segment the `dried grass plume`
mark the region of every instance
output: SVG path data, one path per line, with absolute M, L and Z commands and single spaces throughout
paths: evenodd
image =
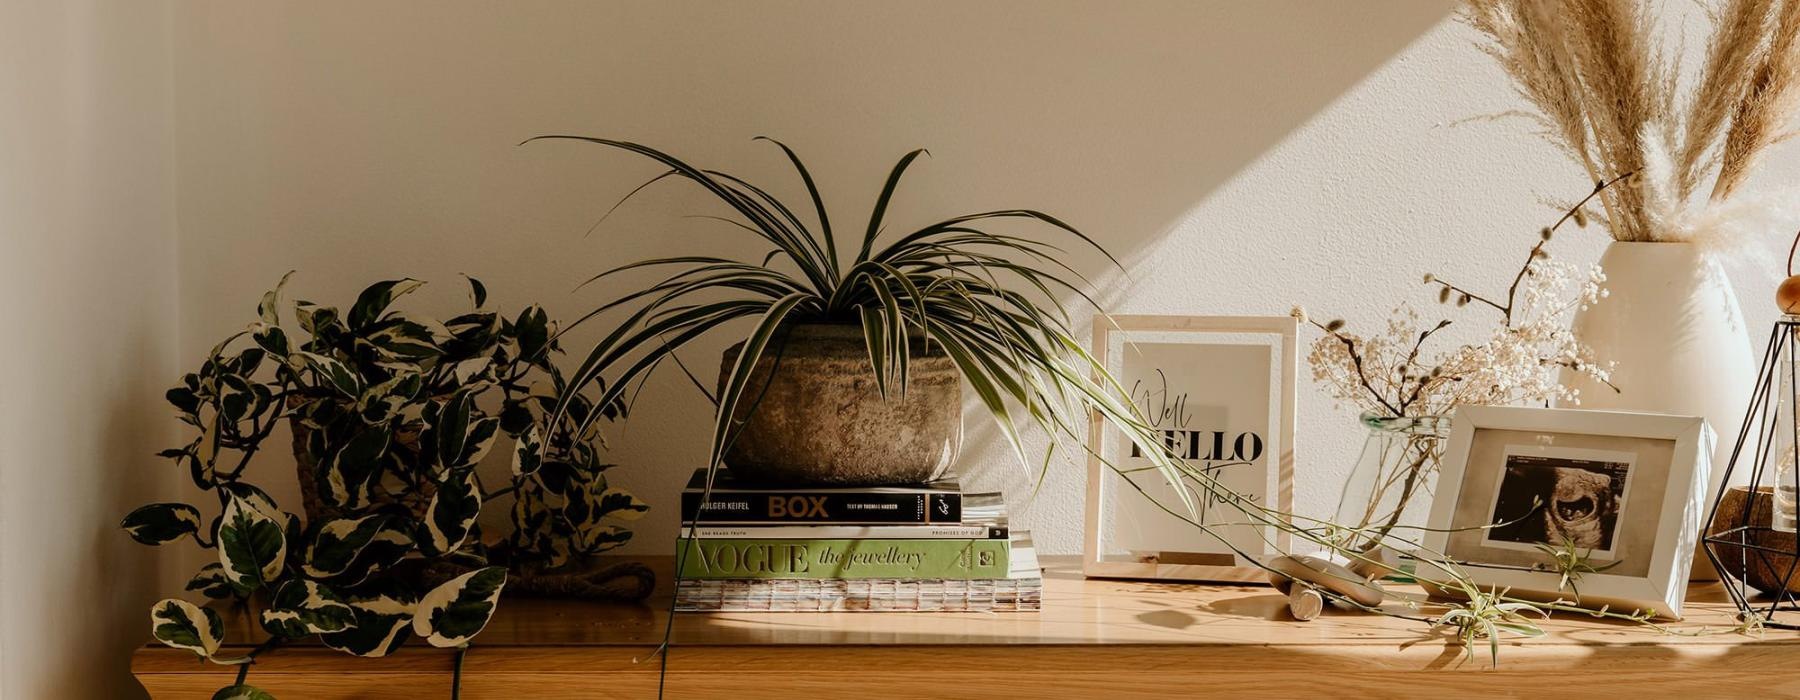
M 1510 75 L 1519 94 L 1531 104 L 1550 138 L 1596 182 L 1632 176 L 1600 197 L 1600 221 L 1620 241 L 1694 241 L 1694 223 L 1712 218 L 1705 210 L 1720 208 L 1752 173 L 1760 155 L 1787 135 L 1788 125 L 1800 100 L 1800 0 L 1712 0 L 1705 5 L 1713 28 L 1696 78 L 1683 82 L 1678 60 L 1662 46 L 1649 4 L 1643 0 L 1467 0 L 1461 19 L 1484 36 L 1481 47 Z

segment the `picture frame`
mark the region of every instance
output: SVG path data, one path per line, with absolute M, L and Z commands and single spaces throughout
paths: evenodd
M 1093 352 L 1098 362 L 1116 378 L 1154 426 L 1163 426 L 1169 445 L 1185 459 L 1204 462 L 1222 482 L 1283 512 L 1291 512 L 1293 493 L 1295 398 L 1298 322 L 1290 316 L 1216 316 L 1102 315 L 1095 318 Z M 1183 507 L 1176 491 L 1117 429 L 1094 415 L 1090 424 L 1083 571 L 1089 577 L 1268 583 L 1267 572 L 1236 553 L 1221 540 L 1157 506 L 1159 501 L 1179 512 Z M 1221 535 L 1253 558 L 1277 554 L 1287 549 L 1288 534 L 1268 527 L 1225 521 L 1230 510 L 1199 497 L 1201 522 L 1218 522 Z M 1129 476 L 1107 465 L 1139 470 Z M 1167 496 L 1153 501 L 1146 493 Z
M 1431 560 L 1447 556 L 1476 585 L 1510 591 L 1509 595 L 1529 600 L 1578 600 L 1582 606 L 1647 611 L 1662 619 L 1679 619 L 1702 526 L 1713 435 L 1703 418 L 1650 413 L 1517 407 L 1470 406 L 1457 408 L 1427 527 L 1419 542 L 1431 556 L 1418 557 L 1422 578 L 1446 573 Z M 1602 571 L 1584 573 L 1559 591 L 1562 575 L 1538 545 L 1573 547 Z

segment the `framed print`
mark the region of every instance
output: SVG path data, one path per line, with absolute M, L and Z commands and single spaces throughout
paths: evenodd
M 1659 617 L 1678 619 L 1701 526 L 1713 435 L 1701 418 L 1641 413 L 1512 407 L 1465 407 L 1457 409 L 1429 522 L 1421 541 L 1425 551 L 1456 561 L 1475 584 L 1507 589 L 1520 598 L 1578 600 L 1588 606 L 1605 605 L 1624 610 L 1654 610 Z M 1561 575 L 1541 546 L 1577 549 L 1599 572 L 1582 574 L 1571 586 L 1558 591 Z M 1420 557 L 1421 576 L 1444 573 Z
M 1285 512 L 1291 510 L 1297 321 L 1291 317 L 1198 317 L 1127 315 L 1095 318 L 1094 354 L 1120 383 L 1130 401 L 1162 436 L 1166 449 L 1175 457 L 1214 476 L 1228 488 Z M 1286 533 L 1247 523 L 1235 509 L 1210 500 L 1191 480 L 1172 485 L 1124 434 L 1095 415 L 1089 433 L 1090 456 L 1085 511 L 1084 574 L 1099 577 L 1267 582 L 1266 572 L 1235 554 L 1234 550 L 1261 557 L 1286 549 Z M 1217 538 L 1189 522 L 1177 487 L 1189 491 L 1199 507 L 1193 518 L 1217 532 Z

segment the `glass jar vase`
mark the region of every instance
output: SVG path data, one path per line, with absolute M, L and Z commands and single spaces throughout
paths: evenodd
M 1341 547 L 1352 552 L 1370 552 L 1380 545 L 1401 554 L 1410 553 L 1406 543 L 1417 542 L 1427 519 L 1450 428 L 1449 416 L 1391 417 L 1364 412 L 1359 421 L 1369 430 L 1362 451 L 1344 486 L 1334 521 L 1342 529 Z

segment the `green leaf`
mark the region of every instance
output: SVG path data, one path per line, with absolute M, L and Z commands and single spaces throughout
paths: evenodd
M 422 281 L 408 278 L 404 279 L 379 282 L 365 289 L 351 308 L 347 317 L 348 324 L 352 330 L 360 330 L 378 320 L 383 312 L 399 297 L 411 292 L 423 285 Z
M 212 700 L 277 700 L 273 695 L 256 687 L 245 684 L 237 684 L 220 689 L 212 696 Z
M 191 651 L 201 658 L 209 658 L 217 653 L 223 638 L 223 624 L 221 618 L 212 610 L 178 599 L 164 599 L 152 607 L 151 621 L 154 638 L 171 647 Z
M 420 600 L 413 618 L 413 633 L 435 647 L 457 647 L 465 644 L 485 627 L 494 612 L 498 598 L 507 580 L 507 573 L 504 567 L 495 566 L 474 571 L 451 580 L 430 591 Z
M 826 248 L 826 257 L 833 275 L 837 274 L 837 253 L 835 245 L 835 238 L 822 197 L 810 173 L 796 153 L 784 143 L 773 138 L 760 136 L 756 139 L 769 141 L 782 149 L 800 176 L 814 206 Z
M 122 520 L 121 526 L 137 542 L 150 545 L 158 545 L 198 533 L 201 526 L 201 516 L 197 508 L 183 503 L 159 503 L 143 506 L 133 511 Z
M 473 473 L 452 473 L 449 478 L 439 484 L 428 507 L 417 538 L 420 550 L 431 556 L 442 556 L 461 548 L 471 532 L 481 509 L 481 499 Z
M 354 519 L 339 519 L 330 521 L 319 527 L 307 547 L 302 570 L 309 577 L 324 580 L 328 579 L 345 586 L 355 586 L 366 580 L 368 576 L 400 561 L 414 546 L 414 539 L 402 526 L 402 521 L 394 516 L 377 514 Z
M 252 502 L 233 495 L 225 507 L 218 537 L 219 558 L 227 579 L 238 591 L 249 591 L 273 582 L 280 576 L 286 556 L 286 540 L 282 522 L 262 511 Z
M 235 597 L 234 590 L 225 575 L 222 566 L 216 562 L 206 564 L 196 573 L 185 586 L 185 590 L 192 592 L 199 592 L 211 599 L 223 599 Z
M 262 611 L 260 619 L 262 627 L 272 635 L 291 639 L 317 634 L 345 631 L 353 624 L 353 611 L 336 592 L 316 582 L 302 579 L 290 579 L 277 588 L 271 599 L 271 607 Z
M 874 242 L 879 234 L 887 207 L 900 180 L 908 166 L 919 156 L 927 153 L 926 149 L 916 149 L 903 157 L 893 168 L 875 204 L 857 261 L 860 262 L 869 259 Z
M 730 428 L 736 419 L 735 408 L 743 396 L 755 366 L 760 361 L 769 342 L 788 315 L 796 306 L 807 300 L 807 294 L 795 293 L 783 298 L 770 306 L 744 343 L 729 376 L 719 392 L 714 439 L 710 451 L 709 469 L 719 464 L 734 433 Z
M 377 595 L 358 598 L 349 598 L 347 602 L 354 614 L 354 625 L 345 631 L 320 635 L 321 643 L 330 648 L 362 657 L 375 658 L 386 656 L 403 644 L 412 625 L 416 603 L 410 600 L 387 595 Z

